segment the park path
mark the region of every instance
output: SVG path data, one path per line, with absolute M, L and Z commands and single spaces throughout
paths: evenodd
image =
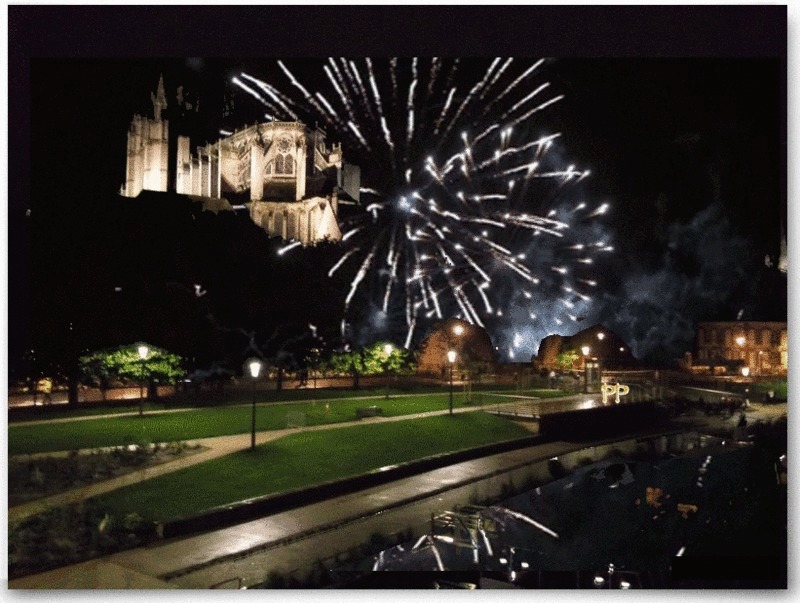
M 65 423 L 74 421 L 115 418 L 139 415 L 138 409 L 133 411 L 46 419 L 25 420 L 9 422 L 9 427 L 16 427 L 29 426 L 52 423 Z M 296 400 L 258 402 L 256 406 L 277 405 L 296 405 L 314 403 L 335 402 L 345 400 L 351 401 L 368 400 L 381 400 L 386 399 L 385 394 L 376 394 L 374 395 L 356 396 L 325 398 L 316 398 Z M 150 415 L 196 411 L 214 407 L 184 407 L 171 409 L 155 409 L 147 410 L 145 414 Z M 538 397 L 513 394 L 502 391 L 487 391 L 475 392 L 488 396 L 515 398 L 524 398 L 530 400 L 539 400 Z M 393 397 L 421 397 L 443 392 L 426 392 L 414 394 L 405 393 L 401 394 L 392 394 Z M 251 406 L 250 402 L 245 403 L 229 404 L 225 406 L 229 408 L 247 406 Z
M 251 441 L 251 433 L 198 439 L 189 441 L 190 445 L 199 445 L 205 450 L 162 463 L 150 466 L 110 479 L 86 485 L 8 508 L 8 521 L 20 521 L 53 507 L 76 503 L 126 486 L 202 463 L 249 448 Z M 260 445 L 298 432 L 344 428 L 359 425 L 409 420 L 447 414 L 448 409 L 389 417 L 374 417 L 344 422 L 257 432 L 255 444 Z M 748 412 L 748 418 L 769 420 L 786 414 L 786 405 L 766 405 L 754 404 Z M 524 409 L 517 401 L 479 406 L 455 408 L 454 413 L 474 412 L 480 410 L 491 410 L 524 413 Z M 586 401 L 593 396 L 579 395 L 545 399 L 529 398 L 529 404 L 562 407 L 566 404 Z M 705 421 L 711 426 L 732 428 L 734 419 L 723 420 L 719 418 L 699 420 L 701 424 Z M 69 451 L 18 455 L 27 459 L 67 456 Z M 515 394 L 497 393 L 497 397 L 516 398 Z M 525 426 L 537 433 L 536 424 L 526 422 Z M 691 418 L 688 422 L 697 423 L 699 418 Z M 83 450 L 78 453 L 88 453 L 92 450 Z M 371 396 L 367 398 L 383 398 L 383 396 Z M 54 422 L 63 422 L 58 418 Z
M 117 477 L 83 486 L 17 505 L 8 509 L 8 522 L 20 521 L 56 506 L 60 506 L 81 502 L 89 498 L 101 495 L 120 488 L 240 451 L 248 449 L 251 443 L 251 433 L 240 434 L 192 440 L 187 443 L 191 445 L 197 444 L 207 449 L 174 460 L 146 467 Z M 342 428 L 359 425 L 418 419 L 447 414 L 449 409 L 389 417 L 374 417 L 344 422 L 257 432 L 255 444 L 260 445 L 298 432 Z M 64 451 L 17 456 L 32 459 L 50 457 L 62 457 L 71 453 Z M 488 409 L 484 406 L 455 408 L 454 413 L 474 412 Z M 567 398 L 553 398 L 562 402 Z M 548 400 L 536 400 L 540 402 Z M 87 450 L 79 452 L 91 452 Z

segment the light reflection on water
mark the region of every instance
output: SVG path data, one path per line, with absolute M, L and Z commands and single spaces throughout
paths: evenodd
M 498 571 L 519 578 L 529 571 L 591 571 L 586 587 L 592 587 L 593 570 L 606 567 L 611 559 L 622 571 L 615 579 L 615 588 L 620 588 L 621 580 L 635 587 L 639 585 L 636 571 L 667 565 L 676 552 L 711 529 L 723 529 L 717 508 L 734 499 L 747 484 L 741 469 L 749 462 L 752 445 L 706 435 L 683 433 L 638 439 L 635 452 L 579 466 L 562 467 L 566 476 L 537 486 L 488 507 L 465 509 L 461 514 L 444 514 L 431 524 L 431 534 L 437 539 L 435 550 L 429 544 L 412 549 L 395 546 L 357 565 L 354 570 L 409 571 L 434 571 L 442 567 L 450 571 Z M 591 447 L 570 456 L 575 459 L 595 451 Z

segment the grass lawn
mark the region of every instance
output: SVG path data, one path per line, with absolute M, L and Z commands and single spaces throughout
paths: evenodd
M 782 399 L 787 399 L 787 379 L 779 379 L 774 381 L 764 382 L 757 382 L 752 384 L 750 388 L 754 393 L 765 394 L 771 390 L 775 392 L 775 397 Z
M 138 412 L 138 400 L 126 403 L 82 403 L 76 408 L 69 408 L 64 405 L 45 407 L 29 407 L 17 409 L 9 413 L 9 424 L 38 420 L 62 419 L 111 414 L 121 414 Z M 385 396 L 386 387 L 363 387 L 359 390 L 331 388 L 327 389 L 285 389 L 281 392 L 269 391 L 258 391 L 257 398 L 259 403 L 266 402 L 278 403 L 298 401 L 352 399 Z M 145 400 L 144 411 L 186 408 L 205 408 L 225 405 L 248 404 L 252 401 L 252 393 L 245 389 L 230 389 L 219 392 L 203 392 L 198 399 L 187 393 L 181 393 L 175 397 L 155 401 Z M 479 400 L 490 392 L 516 394 L 528 394 L 540 397 L 562 396 L 566 394 L 557 390 L 542 390 L 530 388 L 523 391 L 516 390 L 515 386 L 506 384 L 474 384 L 473 389 L 473 398 Z M 405 396 L 411 394 L 436 393 L 447 393 L 447 385 L 434 386 L 421 385 L 412 387 L 393 387 L 389 389 L 390 396 Z M 456 385 L 455 396 L 464 396 L 463 389 Z M 213 403 L 208 403 L 208 397 L 216 393 Z
M 194 409 L 180 412 L 162 413 L 81 420 L 72 422 L 31 425 L 8 425 L 8 455 L 91 448 L 129 444 L 180 441 L 250 432 L 251 426 L 251 408 L 246 405 Z M 261 431 L 287 428 L 288 413 L 302 413 L 305 425 L 329 424 L 355 420 L 357 408 L 376 405 L 383 409 L 384 416 L 398 416 L 447 409 L 449 404 L 448 393 L 412 396 L 393 396 L 388 399 L 376 398 L 371 400 L 343 399 L 293 404 L 265 404 L 257 407 L 256 430 Z M 504 399 L 493 396 L 473 394 L 473 405 L 498 403 Z M 464 406 L 462 393 L 454 396 L 454 407 Z
M 437 454 L 531 435 L 524 428 L 504 419 L 480 412 L 449 416 L 441 416 L 405 421 L 299 433 L 259 446 L 255 452 L 243 451 L 120 489 L 96 499 L 102 505 L 107 505 L 117 514 L 136 512 L 146 519 L 161 520 L 198 512 L 220 505 L 354 475 L 385 466 Z

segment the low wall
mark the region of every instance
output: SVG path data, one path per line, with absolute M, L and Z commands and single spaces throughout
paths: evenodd
M 634 403 L 613 404 L 583 410 L 576 412 L 572 411 L 543 414 L 539 420 L 540 433 L 552 439 L 565 439 L 595 437 L 604 437 L 631 432 L 661 424 L 668 420 L 668 411 L 657 406 L 655 402 Z
M 402 464 L 387 470 L 378 470 L 344 479 L 282 493 L 255 498 L 211 509 L 199 514 L 174 519 L 157 524 L 157 533 L 164 538 L 186 535 L 233 525 L 290 509 L 380 485 L 417 474 L 473 459 L 527 447 L 544 441 L 538 435 L 425 458 Z
M 163 538 L 189 535 L 230 526 L 346 494 L 377 486 L 417 474 L 462 462 L 548 442 L 551 438 L 531 436 L 524 438 L 426 458 L 402 464 L 385 471 L 375 471 L 345 479 L 282 493 L 255 498 L 207 510 L 202 513 L 157 523 L 156 533 Z M 672 449 L 683 449 L 685 433 L 671 433 L 607 441 L 588 447 L 577 444 L 574 450 L 558 456 L 559 469 L 555 470 L 550 459 L 538 459 L 522 463 L 517 468 L 498 470 L 493 474 L 471 480 L 474 484 L 469 497 L 473 500 L 494 498 L 507 489 L 509 482 L 519 485 L 533 482 L 544 483 L 562 476 L 557 472 L 569 472 L 584 464 L 605 459 L 611 454 L 623 456 L 642 451 L 643 442 L 648 451 L 662 454 Z M 414 501 L 411 498 L 403 501 L 402 506 Z M 460 486 L 446 485 L 444 491 Z M 432 493 L 425 493 L 422 497 L 427 499 Z

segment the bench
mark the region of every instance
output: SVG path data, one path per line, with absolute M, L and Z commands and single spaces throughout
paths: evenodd
M 358 419 L 367 418 L 365 417 L 383 416 L 383 411 L 381 407 L 375 406 L 370 406 L 372 407 L 358 408 L 356 410 L 356 415 Z

